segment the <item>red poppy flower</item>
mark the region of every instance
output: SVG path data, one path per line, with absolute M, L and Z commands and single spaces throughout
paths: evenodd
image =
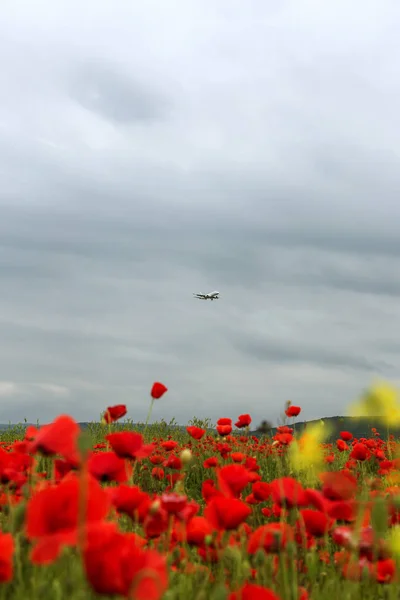
M 363 462 L 369 458 L 371 453 L 370 452 L 365 444 L 361 443 L 356 443 L 353 447 L 350 457 L 358 461 Z
M 77 469 L 76 461 L 65 460 L 59 459 L 54 459 L 54 470 L 55 480 L 58 481 L 64 477 L 70 472 Z
M 28 452 L 32 454 L 38 452 L 44 455 L 49 456 L 60 455 L 67 459 L 71 458 L 78 459 L 77 446 L 77 440 L 81 430 L 77 422 L 68 415 L 61 415 L 48 425 L 43 425 L 33 436 L 33 440 L 28 447 Z
M 298 590 L 298 600 L 310 600 L 309 597 L 308 591 L 303 587 L 299 587 Z
M 196 440 L 200 440 L 205 434 L 207 430 L 194 426 L 188 426 L 186 429 L 188 433 L 192 438 Z
M 181 458 L 172 454 L 170 454 L 164 463 L 164 467 L 176 470 L 181 470 L 183 466 L 183 464 Z
M 337 449 L 341 452 L 348 451 L 349 449 L 349 447 L 345 441 L 341 439 L 337 439 L 336 442 Z
M 204 512 L 205 517 L 214 528 L 221 530 L 231 530 L 235 529 L 246 520 L 251 513 L 250 507 L 239 499 L 231 498 L 226 498 L 222 496 L 216 496 L 211 499 Z
M 228 600 L 281 600 L 279 596 L 276 593 L 269 589 L 256 584 L 246 583 L 237 591 L 232 593 L 228 596 Z
M 161 535 L 167 531 L 169 522 L 169 515 L 165 510 L 160 507 L 156 512 L 150 511 L 143 525 L 145 534 L 148 539 L 152 539 L 157 538 Z
M 292 527 L 284 522 L 280 521 L 267 524 L 259 527 L 250 535 L 247 549 L 249 554 L 254 554 L 261 549 L 268 553 L 277 552 L 286 547 L 287 543 L 294 540 L 294 533 Z
M 31 554 L 31 561 L 40 564 L 53 562 L 58 556 L 64 545 L 73 545 L 77 543 L 78 512 L 81 480 L 74 474 L 70 474 L 58 484 L 50 486 L 33 494 L 28 502 L 25 523 L 26 534 L 29 539 L 37 540 Z M 110 501 L 107 493 L 102 488 L 96 480 L 89 476 L 86 482 L 86 497 L 87 501 L 85 515 L 86 525 L 103 519 L 108 515 L 110 507 Z
M 168 388 L 163 384 L 159 382 L 155 382 L 152 387 L 150 394 L 153 399 L 160 399 L 168 390 Z
M 340 434 L 341 439 L 346 442 L 351 440 L 353 438 L 353 434 L 347 431 L 341 431 Z
M 246 456 L 246 455 L 241 452 L 232 452 L 230 455 L 230 457 L 234 463 L 241 463 L 245 460 Z
M 217 425 L 221 426 L 230 425 L 231 427 L 232 423 L 232 419 L 230 418 L 219 418 L 216 424 Z
M 135 598 L 135 600 L 159 600 L 164 594 L 168 587 L 168 574 L 166 558 L 154 550 L 147 550 L 140 548 L 137 544 L 135 534 L 124 534 L 118 531 L 114 523 L 103 523 L 95 530 L 89 531 L 83 558 L 85 572 L 87 580 L 96 593 L 104 595 L 118 595 Z
M 239 415 L 238 420 L 235 424 L 235 427 L 239 428 L 243 428 L 247 427 L 251 424 L 252 420 L 250 415 L 248 414 L 242 414 L 244 415 Z
M 152 477 L 155 479 L 160 481 L 164 479 L 165 477 L 165 473 L 163 468 L 155 467 L 154 467 L 151 472 Z
M 293 434 L 294 430 L 290 427 L 286 425 L 282 425 L 284 426 L 279 426 L 276 428 L 276 432 L 280 434 Z
M 391 583 L 395 579 L 396 575 L 396 564 L 393 558 L 388 558 L 386 559 L 377 561 L 376 570 L 376 575 L 375 575 L 377 583 Z
M 217 425 L 216 427 L 217 433 L 221 436 L 225 436 L 230 435 L 230 434 L 232 431 L 232 426 L 228 424 L 226 425 Z
M 0 533 L 0 583 L 5 583 L 11 581 L 13 577 L 14 571 L 13 559 L 14 547 L 14 539 L 11 533 Z
M 126 515 L 133 519 L 138 518 L 139 522 L 142 522 L 147 515 L 151 505 L 152 501 L 149 495 L 137 486 L 130 486 L 121 484 L 118 486 L 105 488 L 113 505 L 118 512 Z
M 227 496 L 239 497 L 240 494 L 244 489 L 252 480 L 252 475 L 243 465 L 231 464 L 218 469 L 217 474 L 218 482 L 220 490 Z
M 258 501 L 262 502 L 268 500 L 271 495 L 271 488 L 269 483 L 259 481 L 254 483 L 253 484 L 252 488 L 252 492 L 254 496 Z
M 299 510 L 301 517 L 304 522 L 305 529 L 308 534 L 314 537 L 324 537 L 329 530 L 332 525 L 333 520 L 328 518 L 323 512 L 316 510 L 308 509 Z
M 359 505 L 355 500 L 349 500 L 345 501 L 339 501 L 329 502 L 326 509 L 327 514 L 333 519 L 340 521 L 349 522 L 354 522 L 356 519 L 358 513 Z
M 165 450 L 167 451 L 171 451 L 177 447 L 178 445 L 178 443 L 176 441 L 172 440 L 166 440 L 161 443 L 161 447 Z
M 290 418 L 292 417 L 296 417 L 300 414 L 301 410 L 301 407 L 292 405 L 290 405 L 285 411 L 286 416 Z
M 188 521 L 186 528 L 186 535 L 187 543 L 190 545 L 200 546 L 203 545 L 207 536 L 211 536 L 214 531 L 213 527 L 210 523 L 205 517 L 201 516 L 195 516 Z
M 355 496 L 357 489 L 357 481 L 353 474 L 343 471 L 327 471 L 329 472 L 321 473 L 319 476 L 323 484 L 322 491 L 323 495 L 330 500 L 349 500 Z
M 296 479 L 289 477 L 283 477 L 270 482 L 273 500 L 279 505 L 291 508 L 298 506 L 306 505 L 307 500 L 305 492 L 301 484 Z
M 176 515 L 184 510 L 188 503 L 188 499 L 185 495 L 181 495 L 176 493 L 164 493 L 161 497 L 161 508 L 169 514 Z
M 33 463 L 33 457 L 29 455 L 16 452 L 10 452 L 0 447 L 0 484 L 11 484 L 11 487 L 19 488 L 26 482 L 29 469 L 30 469 Z
M 292 442 L 294 438 L 292 434 L 288 433 L 280 433 L 273 436 L 274 441 L 275 441 L 279 442 L 279 444 L 284 445 L 288 445 Z
M 120 458 L 113 452 L 102 452 L 98 453 L 92 453 L 88 460 L 88 470 L 91 475 L 101 482 L 108 482 L 113 481 L 123 483 L 127 481 L 128 477 L 126 462 Z
M 153 451 L 155 447 L 153 444 L 148 445 L 144 445 L 142 435 L 138 433 L 130 431 L 124 431 L 107 435 L 106 438 L 116 455 L 121 458 L 128 458 L 133 460 L 138 459 L 147 458 Z
M 153 455 L 149 457 L 149 460 L 152 464 L 157 465 L 161 464 L 164 462 L 165 458 L 163 455 L 159 454 L 153 454 Z
M 203 467 L 207 469 L 213 468 L 217 466 L 218 465 L 218 461 L 217 457 L 211 456 L 213 457 L 210 457 L 203 462 Z
M 222 492 L 215 487 L 215 483 L 213 479 L 208 479 L 203 481 L 202 486 L 202 496 L 206 503 L 208 503 L 209 502 L 211 498 L 218 496 L 223 496 Z
M 105 423 L 109 424 L 118 420 L 127 414 L 127 409 L 125 405 L 116 405 L 107 408 L 103 416 L 103 421 L 104 419 Z

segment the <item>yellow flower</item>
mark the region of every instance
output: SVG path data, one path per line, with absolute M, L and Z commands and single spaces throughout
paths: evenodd
M 391 551 L 395 557 L 400 557 L 400 525 L 393 525 L 388 532 L 387 536 L 387 540 L 389 547 Z
M 298 472 L 305 471 L 311 476 L 315 476 L 324 464 L 324 452 L 321 444 L 326 440 L 330 433 L 330 427 L 320 422 L 312 426 L 308 426 L 299 439 L 295 439 L 289 446 L 288 455 L 291 466 L 293 470 Z
M 359 401 L 354 403 L 349 407 L 348 412 L 349 416 L 356 417 L 374 417 L 382 423 L 388 426 L 400 424 L 400 400 L 399 391 L 394 387 L 389 384 L 384 382 L 375 384 L 363 395 Z

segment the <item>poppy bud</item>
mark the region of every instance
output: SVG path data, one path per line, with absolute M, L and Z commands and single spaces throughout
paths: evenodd
M 186 448 L 180 453 L 180 458 L 182 462 L 183 465 L 186 465 L 190 463 L 192 459 L 192 453 L 190 449 Z
M 151 505 L 149 509 L 149 513 L 150 515 L 154 515 L 158 513 L 161 507 L 161 501 L 158 499 L 156 499 Z
M 266 559 L 266 555 L 264 551 L 265 550 L 259 549 L 256 553 L 254 557 L 254 565 L 256 568 L 261 567 L 265 564 Z

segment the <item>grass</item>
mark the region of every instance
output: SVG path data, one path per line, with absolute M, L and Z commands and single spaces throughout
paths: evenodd
M 156 537 L 147 536 L 142 524 L 138 524 L 125 515 L 116 517 L 122 532 L 134 531 L 146 540 L 148 548 L 154 548 L 168 560 L 168 588 L 161 597 L 165 600 L 222 600 L 241 597 L 230 595 L 248 583 L 270 589 L 276 596 L 267 596 L 254 589 L 251 595 L 252 600 L 330 600 L 338 598 L 342 600 L 399 600 L 400 586 L 397 582 L 377 583 L 375 574 L 358 576 L 359 568 L 354 582 L 347 571 L 345 575 L 340 560 L 344 558 L 346 564 L 360 565 L 360 560 L 357 549 L 344 555 L 343 550 L 332 541 L 332 536 L 327 534 L 321 538 L 311 538 L 313 545 L 307 549 L 298 541 L 288 544 L 282 551 L 267 553 L 262 549 L 250 555 L 247 546 L 251 533 L 265 523 L 287 521 L 291 527 L 299 520 L 298 508 L 280 514 L 271 498 L 258 504 L 249 502 L 252 486 L 250 482 L 243 490 L 242 500 L 249 503 L 252 512 L 246 521 L 248 529 L 241 525 L 235 531 L 221 531 L 217 554 L 211 562 L 199 554 L 198 548 L 175 535 L 175 523 L 171 518 L 166 530 Z M 207 504 L 202 493 L 202 483 L 211 478 L 218 483 L 216 468 L 205 468 L 204 461 L 217 456 L 220 467 L 234 464 L 235 453 L 243 453 L 243 460 L 236 464 L 245 464 L 246 458 L 255 458 L 262 481 L 266 483 L 285 476 L 296 477 L 306 487 L 310 487 L 306 474 L 295 476 L 287 457 L 287 449 L 266 436 L 256 440 L 246 434 L 221 438 L 214 434 L 207 434 L 197 442 L 187 434 L 164 422 L 149 425 L 144 432 L 145 443 L 155 443 L 153 454 L 160 454 L 165 462 L 169 455 L 180 456 L 183 450 L 190 449 L 192 460 L 180 470 L 153 464 L 148 457 L 138 462 L 128 483 L 138 486 L 153 498 L 160 498 L 168 485 L 170 474 L 182 475 L 181 479 L 171 485 L 173 489 L 198 503 L 201 516 Z M 89 600 L 101 597 L 89 586 L 78 547 L 64 547 L 59 558 L 51 564 L 33 565 L 30 558 L 31 544 L 26 535 L 25 527 L 32 490 L 26 486 L 17 491 L 7 484 L 3 476 L 0 522 L 3 533 L 11 532 L 14 538 L 13 573 L 11 581 L 0 583 L 0 600 Z M 379 473 L 380 460 L 373 453 L 368 459 L 351 465 L 350 470 L 358 479 L 357 498 L 371 498 L 371 480 L 384 489 L 395 486 L 396 472 Z M 98 453 L 105 451 L 105 435 L 113 432 L 132 431 L 132 422 L 121 424 L 90 423 L 84 442 Z M 324 471 L 343 471 L 348 463 L 350 451 L 340 452 L 334 444 L 324 444 L 323 454 L 334 458 L 324 464 Z M 21 424 L 3 431 L 0 436 L 1 445 L 7 453 L 15 452 L 14 442 L 25 438 L 25 426 Z M 54 476 L 54 459 L 36 454 L 35 472 L 48 479 Z M 378 442 L 387 460 L 398 450 L 394 440 Z M 162 445 L 167 439 L 177 442 L 177 447 L 168 452 Z M 4 557 L 0 539 L 0 581 L 2 579 Z M 159 479 L 154 476 L 153 468 L 163 468 L 164 478 Z M 118 487 L 118 482 L 102 484 L 106 487 Z M 3 455 L 0 469 L 4 474 L 5 460 Z M 397 566 L 397 555 L 389 553 L 389 558 L 393 557 Z M 388 528 L 385 522 L 382 535 L 386 535 Z M 377 565 L 376 561 L 372 560 L 365 565 Z M 370 446 L 377 441 L 371 436 Z M 320 489 L 320 482 L 312 485 Z M 377 528 L 375 515 L 373 525 Z

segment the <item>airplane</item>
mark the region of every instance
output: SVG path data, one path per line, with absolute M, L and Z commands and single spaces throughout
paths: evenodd
M 213 291 L 213 292 L 205 294 L 192 294 L 198 299 L 206 300 L 209 299 L 212 301 L 215 299 L 219 299 L 219 292 L 217 291 Z

